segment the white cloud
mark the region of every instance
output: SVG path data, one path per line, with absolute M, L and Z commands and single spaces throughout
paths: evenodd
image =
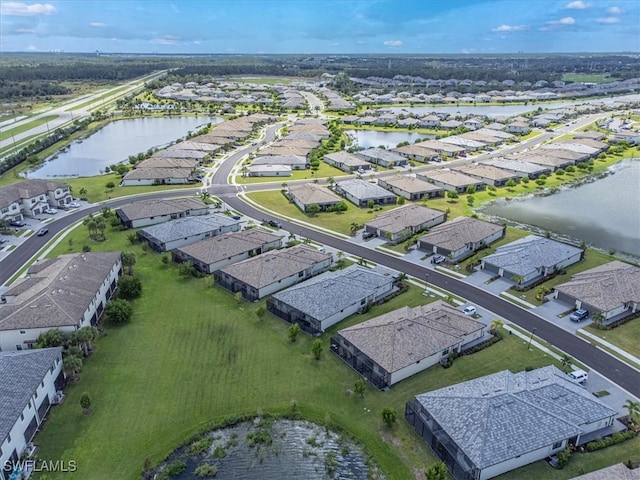
M 508 25 L 504 24 L 500 26 L 492 29 L 493 32 L 511 32 L 528 30 L 530 26 L 522 25 Z
M 563 25 L 571 25 L 575 24 L 575 19 L 572 17 L 565 17 L 557 21 L 558 24 Z
M 599 23 L 604 24 L 614 24 L 622 22 L 620 21 L 622 20 L 618 17 L 612 16 L 608 17 L 602 18 L 598 18 L 596 21 Z
M 545 25 L 539 28 L 540 31 L 546 31 L 555 30 L 563 27 L 567 25 L 572 25 L 576 23 L 575 19 L 572 17 L 565 17 L 558 20 L 550 21 Z
M 617 6 L 613 6 L 608 9 L 608 13 L 611 15 L 618 15 L 622 14 L 622 10 L 618 7 Z
M 57 13 L 56 8 L 50 4 L 33 4 L 29 5 L 25 3 L 14 2 L 0 3 L 0 14 L 10 16 L 26 16 L 49 15 Z
M 30 45 L 25 48 L 26 51 L 39 51 L 39 50 L 36 46 L 32 45 Z
M 18 28 L 14 30 L 14 33 L 19 34 L 31 34 L 35 33 L 35 30 L 31 29 L 23 28 Z
M 151 40 L 150 39 L 150 43 L 161 45 L 174 45 L 178 43 L 179 39 L 178 37 L 171 35 L 164 35 L 162 36 L 156 37 Z
M 584 9 L 588 8 L 588 4 L 580 0 L 576 0 L 571 2 L 565 6 L 565 9 Z
M 90 26 L 99 28 L 106 27 L 106 24 L 102 22 L 92 22 L 91 21 Z
M 386 46 L 394 48 L 401 47 L 402 45 L 402 41 L 398 40 L 388 40 L 390 41 L 385 41 L 384 44 Z

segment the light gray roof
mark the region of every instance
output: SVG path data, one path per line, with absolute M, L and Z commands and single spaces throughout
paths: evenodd
M 177 214 L 187 212 L 191 210 L 198 210 L 207 208 L 206 204 L 200 200 L 195 198 L 179 198 L 175 199 L 159 199 L 142 201 L 124 205 L 118 209 L 120 217 L 124 216 L 129 220 L 133 220 L 158 216 Z
M 5 293 L 9 300 L 7 304 L 0 305 L 0 330 L 8 330 L 38 328 L 53 328 L 63 326 L 75 326 L 81 321 L 84 314 L 113 267 L 120 260 L 120 252 L 90 253 L 61 255 L 56 259 L 46 259 L 44 268 L 38 268 L 39 261 L 28 272 L 30 276 L 16 281 Z
M 390 177 L 382 178 L 379 179 L 379 184 L 381 187 L 383 183 L 388 185 L 410 193 L 443 192 L 443 188 L 415 177 L 400 175 Z
M 198 160 L 186 157 L 182 158 L 177 156 L 173 157 L 166 155 L 162 155 L 164 156 L 152 157 L 137 164 L 135 168 L 188 168 L 193 169 L 198 166 Z M 170 152 L 176 154 L 175 150 Z
M 240 222 L 222 214 L 211 214 L 213 215 L 186 217 L 180 218 L 163 223 L 146 227 L 140 231 L 147 237 L 156 239 L 163 243 L 170 242 L 182 238 L 203 234 L 207 232 L 213 232 L 223 227 L 236 225 Z
M 434 227 L 429 232 L 418 240 L 425 242 L 453 251 L 460 250 L 468 244 L 478 243 L 505 228 L 504 226 L 484 221 L 469 217 L 459 217 Z
M 579 248 L 547 238 L 534 235 L 529 235 L 510 243 L 499 247 L 497 247 L 495 253 L 483 257 L 484 262 L 521 276 L 529 275 L 535 272 L 542 273 L 541 268 L 549 268 L 583 251 Z
M 303 271 L 331 258 L 331 255 L 302 245 L 298 245 L 293 247 L 267 252 L 263 254 L 237 263 L 224 268 L 221 271 L 250 286 L 259 289 Z
M 527 161 L 504 158 L 493 158 L 482 162 L 482 163 L 509 170 L 526 174 L 538 175 L 549 171 L 550 169 Z
M 248 252 L 265 245 L 282 239 L 282 237 L 267 232 L 258 228 L 253 228 L 243 231 L 226 233 L 197 242 L 191 245 L 181 247 L 176 250 L 206 264 L 211 264 L 243 253 Z
M 555 289 L 601 310 L 608 311 L 628 303 L 640 303 L 640 268 L 620 261 L 614 261 L 573 275 L 570 281 L 556 286 Z
M 357 265 L 352 265 L 344 269 L 333 272 L 326 272 L 302 283 L 291 287 L 273 295 L 273 297 L 302 312 L 320 321 L 333 315 L 361 300 L 372 295 L 381 287 L 392 282 L 392 278 L 375 272 Z
M 328 154 L 323 157 L 337 163 L 346 165 L 352 167 L 366 166 L 370 164 L 369 163 L 357 156 L 348 152 L 344 151 L 341 151 L 329 154 Z
M 414 307 L 404 307 L 339 331 L 339 334 L 388 372 L 392 373 L 461 343 L 467 335 L 484 328 L 484 324 L 471 318 L 445 302 L 439 300 L 430 304 Z
M 59 188 L 68 188 L 67 184 L 63 183 L 37 179 L 31 179 L 13 184 L 0 187 L 0 206 L 7 206 L 22 199 L 29 199 L 55 190 Z
M 344 199 L 334 193 L 326 187 L 310 183 L 305 184 L 294 184 L 289 186 L 289 192 L 299 201 L 304 205 L 319 204 L 317 205 L 342 202 Z
M 351 179 L 336 183 L 336 188 L 345 192 L 360 200 L 394 197 L 395 195 L 387 190 L 375 184 L 359 179 Z
M 475 185 L 482 183 L 480 180 L 454 170 L 446 169 L 439 170 L 428 171 L 422 174 L 417 174 L 418 178 L 431 180 L 440 182 L 444 184 L 456 187 L 463 187 L 471 185 Z
M 454 167 L 455 170 L 473 177 L 478 177 L 486 179 L 497 180 L 499 181 L 513 178 L 514 174 L 512 173 L 494 166 L 482 163 L 462 165 L 458 167 Z
M 388 211 L 378 215 L 375 219 L 365 223 L 365 226 L 392 233 L 398 233 L 408 228 L 415 228 L 440 217 L 445 217 L 446 213 L 442 211 L 429 208 L 414 204 L 409 204 Z
M 302 165 L 306 165 L 307 161 L 306 157 L 302 155 L 263 155 L 265 156 L 260 156 L 253 160 L 251 164 L 252 166 L 263 165 L 285 165 L 289 166 Z
M 567 376 L 553 365 L 526 372 L 514 373 L 507 370 L 419 395 L 415 397 L 436 421 L 480 470 L 514 458 L 582 433 L 581 425 L 610 417 L 618 413 L 600 402 L 585 389 L 569 380 Z
M 399 162 L 404 162 L 405 158 L 395 152 L 375 147 L 376 148 L 371 148 L 357 152 L 357 154 L 365 158 L 370 159 L 380 159 L 388 161 Z
M 184 179 L 190 177 L 193 171 L 193 168 L 138 168 L 128 172 L 123 178 L 123 181 L 130 180 L 135 180 L 164 179 L 175 178 Z
M 0 445 L 4 442 L 16 422 L 50 369 L 61 354 L 62 347 L 10 352 L 0 352 L 0 401 Z

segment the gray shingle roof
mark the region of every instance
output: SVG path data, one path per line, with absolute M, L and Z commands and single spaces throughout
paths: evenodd
M 334 193 L 326 187 L 310 183 L 305 184 L 294 184 L 288 187 L 291 195 L 304 205 L 318 204 L 320 205 L 324 204 L 337 203 L 344 201 L 344 199 Z
M 6 304 L 0 306 L 0 330 L 9 330 L 35 328 L 51 328 L 77 325 L 114 265 L 119 261 L 120 252 L 92 253 L 62 255 L 53 261 L 47 260 L 45 268 L 29 269 L 30 277 L 17 280 L 5 294 L 11 300 Z
M 324 157 L 337 163 L 352 167 L 369 166 L 369 163 L 357 156 L 348 152 L 344 151 L 340 151 L 325 155 Z
M 10 431 L 49 370 L 62 351 L 61 347 L 54 348 L 8 352 L 0 352 L 0 404 L 0 444 L 3 443 Z
M 182 252 L 197 260 L 206 264 L 212 264 L 227 258 L 251 251 L 264 245 L 280 240 L 282 237 L 267 232 L 258 228 L 253 228 L 247 230 L 227 233 L 200 241 L 193 244 L 176 249 L 177 251 Z
M 478 468 L 483 469 L 582 433 L 581 424 L 607 418 L 618 413 L 597 400 L 584 388 L 575 384 L 562 372 L 553 365 L 527 372 L 513 373 L 507 370 L 416 396 L 418 400 Z
M 346 192 L 356 198 L 361 200 L 381 198 L 395 197 L 394 194 L 375 184 L 358 179 L 351 179 L 336 183 L 336 189 Z
M 640 268 L 633 265 L 618 261 L 614 261 L 573 275 L 570 281 L 556 286 L 555 289 L 562 293 L 569 295 L 604 311 L 608 311 L 628 303 L 640 303 Z
M 163 243 L 171 242 L 178 239 L 215 231 L 222 227 L 236 225 L 240 222 L 222 214 L 213 214 L 205 216 L 185 217 L 159 224 L 146 227 L 140 231 L 145 233 L 147 237 L 152 237 Z
M 494 253 L 483 258 L 484 262 L 521 276 L 529 275 L 537 271 L 541 273 L 540 269 L 544 267 L 549 268 L 583 251 L 582 249 L 546 238 L 534 235 L 529 235 L 511 243 L 498 247 Z
M 302 283 L 291 287 L 273 295 L 273 297 L 300 311 L 305 313 L 319 321 L 328 318 L 355 303 L 375 293 L 378 288 L 392 282 L 391 278 L 356 265 L 352 265 L 344 269 L 333 272 L 326 272 Z
M 302 245 L 298 245 L 293 247 L 267 252 L 261 255 L 237 263 L 224 268 L 221 271 L 246 284 L 259 289 L 312 267 L 312 266 L 331 258 L 331 255 Z
M 13 184 L 0 187 L 0 206 L 4 207 L 9 205 L 22 199 L 27 199 L 35 197 L 42 194 L 46 194 L 59 188 L 65 188 L 69 185 L 63 183 L 37 179 L 31 179 Z
M 443 188 L 415 177 L 405 176 L 403 175 L 393 176 L 394 177 L 382 178 L 379 181 L 379 185 L 386 184 L 388 185 L 410 193 L 442 192 Z
M 429 208 L 414 204 L 410 204 L 379 214 L 375 219 L 365 223 L 365 226 L 392 233 L 398 233 L 408 228 L 415 228 L 440 217 L 445 217 L 446 213 L 442 211 Z
M 460 250 L 468 244 L 478 243 L 506 227 L 499 225 L 469 217 L 458 217 L 454 219 L 432 228 L 429 233 L 421 237 L 419 241 L 436 245 L 439 247 L 454 251 Z
M 179 198 L 175 199 L 161 199 L 142 201 L 122 206 L 117 210 L 128 219 L 131 220 L 182 213 L 191 210 L 197 210 L 206 208 L 206 204 L 200 200 L 195 198 Z
M 427 305 L 401 308 L 339 331 L 338 333 L 388 372 L 392 373 L 458 344 L 469 334 L 483 328 L 484 324 L 473 319 L 443 301 L 437 301 Z
M 357 154 L 367 159 L 380 159 L 388 161 L 397 162 L 404 162 L 405 158 L 395 152 L 375 147 L 376 148 L 369 148 L 369 149 L 357 152 Z

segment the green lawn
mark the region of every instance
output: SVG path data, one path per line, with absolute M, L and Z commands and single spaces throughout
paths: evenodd
M 599 330 L 590 326 L 585 328 L 590 333 L 597 336 L 639 358 L 640 358 L 640 344 L 638 340 L 640 339 L 640 319 L 635 319 L 611 330 Z
M 46 124 L 47 122 L 58 118 L 58 115 L 49 115 L 44 117 L 38 118 L 17 127 L 4 130 L 0 133 L 0 140 L 4 141 L 5 140 L 12 138 L 12 136 L 17 135 L 24 132 L 36 127 Z
M 562 75 L 562 80 L 566 82 L 587 83 L 610 83 L 618 79 L 606 74 L 586 74 L 566 73 Z
M 373 211 L 366 208 L 359 208 L 347 201 L 348 209 L 346 212 L 321 212 L 314 216 L 307 215 L 303 212 L 293 203 L 289 203 L 282 193 L 280 189 L 276 190 L 246 193 L 249 198 L 268 209 L 277 212 L 288 217 L 306 222 L 344 234 L 349 234 L 351 223 L 355 222 L 361 225 L 368 221 L 372 220 L 377 215 L 383 212 L 397 207 L 397 205 L 392 205 L 381 207 L 378 211 Z
M 336 424 L 360 442 L 391 479 L 411 479 L 413 470 L 426 468 L 434 459 L 425 445 L 401 418 L 405 402 L 416 394 L 507 368 L 517 371 L 551 363 L 551 359 L 538 351 L 528 351 L 524 341 L 515 336 L 506 336 L 505 340 L 478 354 L 457 359 L 450 369 L 432 368 L 400 383 L 387 392 L 379 392 L 369 388 L 363 400 L 349 395 L 357 375 L 327 350 L 330 332 L 322 336 L 326 349 L 320 361 L 314 361 L 310 354 L 311 337 L 302 334 L 294 345 L 287 340 L 285 322 L 269 314 L 261 323 L 252 312 L 265 302 L 237 304 L 231 294 L 216 287 L 208 289 L 203 279 L 181 280 L 174 266 L 164 266 L 158 254 L 144 252 L 140 245 L 130 246 L 125 239 L 128 232 L 110 232 L 108 241 L 100 245 L 87 240 L 85 227 L 79 227 L 71 233 L 72 245 L 65 239 L 52 251 L 52 256 L 91 245 L 93 251 L 117 249 L 136 252 L 138 259 L 135 269 L 144 286 L 143 296 L 135 304 L 134 318 L 126 327 L 104 327 L 105 336 L 97 341 L 95 353 L 87 361 L 79 381 L 68 386 L 64 405 L 53 408 L 45 429 L 37 438 L 41 459 L 76 460 L 79 470 L 75 473 L 53 474 L 50 478 L 138 479 L 146 457 L 157 463 L 182 442 L 211 423 L 233 415 L 285 412 L 295 399 L 303 415 L 314 422 Z M 429 301 L 417 287 L 366 314 L 347 319 L 340 328 L 404 305 L 414 305 Z M 385 406 L 396 407 L 400 418 L 391 431 L 382 426 L 380 413 Z M 78 403 L 81 393 L 87 391 L 93 398 L 92 415 L 84 416 Z

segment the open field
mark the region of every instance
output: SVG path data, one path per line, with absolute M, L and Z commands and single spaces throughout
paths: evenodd
M 302 334 L 294 344 L 288 342 L 285 322 L 269 314 L 260 322 L 253 313 L 264 301 L 255 304 L 237 303 L 231 294 L 216 287 L 208 288 L 204 279 L 181 279 L 176 267 L 163 265 L 159 254 L 144 252 L 140 245 L 129 245 L 126 239 L 128 232 L 108 232 L 108 242 L 99 245 L 87 239 L 84 226 L 71 232 L 72 246 L 65 238 L 50 255 L 80 250 L 85 243 L 95 251 L 116 249 L 136 252 L 138 261 L 134 269 L 143 283 L 143 296 L 135 302 L 134 316 L 130 324 L 120 327 L 104 326 L 105 336 L 98 340 L 95 353 L 87 360 L 79 381 L 68 386 L 64 405 L 53 408 L 46 427 L 37 439 L 41 459 L 76 459 L 79 469 L 76 473 L 55 474 L 50 478 L 137 479 L 146 458 L 157 463 L 182 442 L 212 422 L 234 415 L 285 412 L 295 399 L 303 416 L 315 422 L 337 425 L 360 442 L 391 479 L 411 479 L 413 469 L 421 470 L 433 461 L 433 455 L 401 418 L 405 402 L 416 394 L 507 368 L 515 371 L 553 363 L 543 352 L 526 350 L 526 342 L 515 336 L 506 336 L 505 340 L 476 355 L 458 358 L 450 369 L 435 367 L 402 382 L 385 393 L 368 388 L 364 400 L 348 394 L 358 376 L 328 350 L 330 331 L 322 336 L 325 347 L 321 360 L 315 362 L 310 354 L 311 337 Z M 418 287 L 411 287 L 410 291 L 363 315 L 351 318 L 341 324 L 341 328 L 406 304 L 413 305 L 429 301 Z M 401 417 L 392 429 L 383 428 L 380 413 L 385 406 L 395 407 Z M 87 391 L 93 398 L 92 415 L 83 415 L 79 403 L 81 393 Z M 552 472 L 550 478 L 563 478 Z

